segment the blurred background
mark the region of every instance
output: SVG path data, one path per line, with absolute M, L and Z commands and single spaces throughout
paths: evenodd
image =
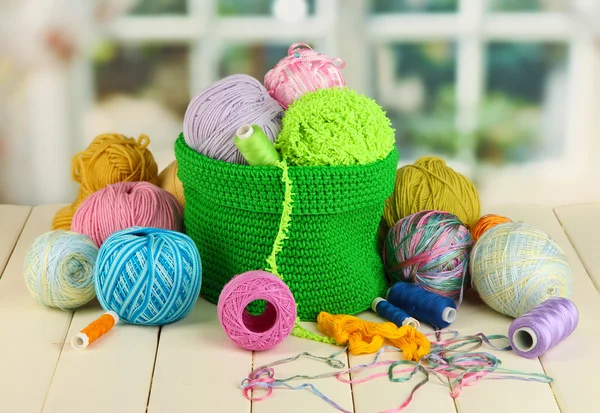
M 403 165 L 425 154 L 436 154 L 476 182 L 484 204 L 511 202 L 558 204 L 600 201 L 600 0 L 291 0 L 1 0 L 0 9 L 0 203 L 27 204 L 66 202 L 74 200 L 76 188 L 70 177 L 70 159 L 99 133 L 116 132 L 135 137 L 146 132 L 160 169 L 174 159 L 173 144 L 182 127 L 183 116 L 189 100 L 209 83 L 234 73 L 247 73 L 262 81 L 266 72 L 285 56 L 290 43 L 306 41 L 318 51 L 347 61 L 343 74 L 349 86 L 377 100 L 393 121 Z

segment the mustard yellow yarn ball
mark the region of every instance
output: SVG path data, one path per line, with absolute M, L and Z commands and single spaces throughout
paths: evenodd
M 488 306 L 500 313 L 516 318 L 526 313 L 542 302 L 552 297 L 570 297 L 572 285 L 572 276 L 569 264 L 559 245 L 541 230 L 524 223 L 504 223 L 490 229 L 481 235 L 472 250 L 470 260 L 470 267 L 473 287 Z
M 384 213 L 385 223 L 388 229 L 401 219 L 414 213 L 426 210 L 434 210 L 446 212 L 456 215 L 469 229 L 478 221 L 481 211 L 479 195 L 473 183 L 467 178 L 446 165 L 445 161 L 437 157 L 422 157 L 413 164 L 404 166 L 397 170 L 394 194 L 386 202 Z
M 183 206 L 185 206 L 185 200 L 184 195 L 183 188 L 182 184 L 177 175 L 178 169 L 178 165 L 177 161 L 174 161 L 166 167 L 159 175 L 158 178 L 160 187 L 175 196 L 178 202 Z

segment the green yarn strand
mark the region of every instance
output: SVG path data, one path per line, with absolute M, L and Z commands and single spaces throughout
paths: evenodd
M 300 325 L 300 318 L 297 318 L 295 325 L 292 331 L 292 335 L 297 337 L 306 339 L 327 344 L 338 345 L 333 338 L 328 337 L 319 335 L 315 333 L 310 332 Z
M 283 209 L 280 221 L 278 232 L 274 242 L 271 254 L 266 260 L 268 265 L 267 270 L 283 280 L 283 276 L 278 271 L 276 259 L 277 254 L 283 250 L 283 241 L 288 238 L 288 234 L 291 221 L 291 216 L 293 208 L 292 187 L 292 183 L 289 177 L 289 170 L 286 161 L 279 161 L 275 165 L 282 169 L 282 181 L 285 186 L 285 191 L 283 205 Z
M 288 232 L 291 222 L 291 216 L 293 208 L 293 200 L 292 183 L 289 177 L 289 172 L 287 164 L 284 160 L 276 163 L 276 166 L 282 169 L 282 181 L 285 185 L 285 189 L 282 213 L 278 232 L 274 242 L 271 254 L 266 260 L 268 265 L 267 270 L 283 280 L 285 279 L 278 271 L 276 260 L 277 254 L 282 251 L 284 240 L 288 238 Z M 327 343 L 337 345 L 333 339 L 310 332 L 300 325 L 300 318 L 297 316 L 292 333 L 295 337 L 303 338 L 323 343 Z

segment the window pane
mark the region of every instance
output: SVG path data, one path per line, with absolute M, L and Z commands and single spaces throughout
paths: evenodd
M 433 42 L 422 44 L 403 44 L 381 45 L 375 48 L 377 67 L 375 82 L 375 99 L 387 112 L 396 130 L 397 143 L 402 159 L 412 159 L 425 154 L 455 155 L 460 139 L 455 128 L 455 95 L 454 90 L 456 55 L 454 43 L 444 42 Z
M 509 12 L 514 11 L 518 12 L 519 11 L 561 11 L 566 9 L 570 0 L 491 0 L 487 0 L 487 10 Z
M 560 155 L 564 147 L 565 128 L 566 72 L 566 45 L 562 44 L 493 43 L 488 46 L 487 61 L 487 91 L 480 107 L 480 125 L 477 135 L 477 153 L 480 160 L 499 164 L 514 163 L 543 159 Z
M 175 14 L 187 14 L 187 0 L 142 0 L 137 2 L 137 4 L 130 12 L 130 14 L 139 15 Z
M 261 15 L 263 16 L 272 14 L 272 5 L 277 0 L 218 0 L 218 11 L 220 15 L 228 16 L 243 15 Z M 308 14 L 312 16 L 315 12 L 315 4 L 316 0 L 294 0 L 300 3 L 305 2 L 308 7 Z
M 372 0 L 372 13 L 379 13 L 428 12 L 455 12 L 458 8 L 458 0 Z
M 123 45 L 110 42 L 103 44 L 96 52 L 94 57 L 95 91 L 96 101 L 85 120 L 86 139 L 90 140 L 99 133 L 116 132 L 135 137 L 144 132 L 151 138 L 151 147 L 160 166 L 164 166 L 165 156 L 173 157 L 173 141 L 181 131 L 183 116 L 190 100 L 188 74 L 188 47 L 184 45 Z
M 243 73 L 254 77 L 263 83 L 265 74 L 277 64 L 280 60 L 286 56 L 289 46 L 281 45 L 267 45 L 261 44 L 247 45 L 229 44 L 223 50 L 219 67 L 219 74 L 221 78 L 234 74 Z

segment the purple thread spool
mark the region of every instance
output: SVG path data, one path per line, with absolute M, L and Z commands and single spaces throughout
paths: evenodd
M 532 359 L 538 357 L 567 337 L 574 331 L 578 323 L 578 310 L 574 303 L 565 298 L 555 297 L 547 300 L 538 305 L 527 313 L 513 321 L 509 328 L 509 340 L 512 347 L 519 356 Z

